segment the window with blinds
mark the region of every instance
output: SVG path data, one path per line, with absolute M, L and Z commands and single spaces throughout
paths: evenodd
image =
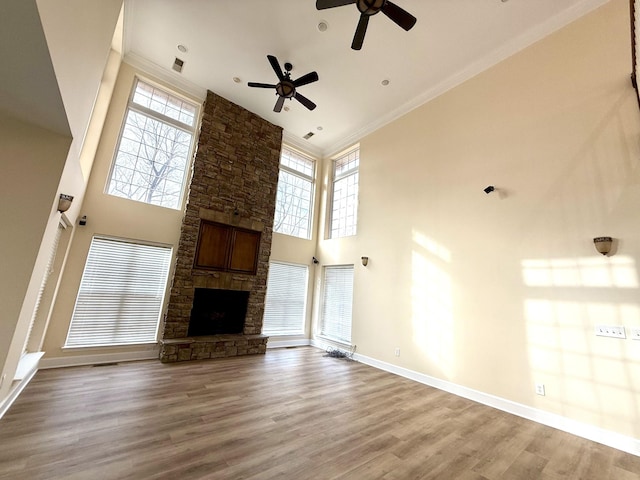
M 167 281 L 172 248 L 150 245 L 103 237 L 94 237 L 91 244 L 69 330 L 65 347 L 80 347 L 155 343 Z
M 347 344 L 351 344 L 352 309 L 353 289 L 353 265 L 347 265 L 343 266 L 328 266 L 324 267 L 324 280 L 320 329 L 320 335 L 332 340 Z
M 266 335 L 298 335 L 304 333 L 304 326 L 307 294 L 308 276 L 308 266 L 276 262 L 270 262 L 262 333 Z

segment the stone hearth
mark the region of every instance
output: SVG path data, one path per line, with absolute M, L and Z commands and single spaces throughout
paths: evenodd
M 160 360 L 169 362 L 233 356 L 266 352 L 267 336 L 261 335 L 272 233 L 282 137 L 282 129 L 209 91 L 206 100 L 194 166 L 176 259 L 176 267 L 170 295 L 161 343 Z M 214 222 L 260 233 L 255 274 L 194 267 L 199 230 L 202 221 Z M 242 334 L 232 335 L 188 336 L 188 329 L 196 288 L 248 291 L 249 296 Z

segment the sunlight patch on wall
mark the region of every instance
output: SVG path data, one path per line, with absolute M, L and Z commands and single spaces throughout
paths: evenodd
M 545 383 L 546 397 L 536 397 L 536 404 L 578 420 L 609 428 L 620 425 L 620 431 L 632 431 L 634 436 L 640 434 L 640 379 L 640 360 L 633 353 L 637 348 L 632 340 L 601 337 L 595 335 L 595 326 L 599 324 L 632 326 L 640 324 L 640 298 L 637 294 L 638 282 L 635 262 L 630 257 L 534 260 L 522 261 L 523 279 L 528 288 L 524 304 L 529 361 L 533 379 L 537 383 Z M 634 419 L 634 425 L 629 425 L 629 419 Z
M 443 261 L 449 263 L 451 256 L 448 250 L 420 234 L 414 233 L 414 249 L 412 253 L 412 289 L 411 287 L 413 341 L 433 365 L 439 369 L 446 378 L 451 378 L 454 371 L 454 341 L 451 278 L 442 265 Z
M 639 284 L 634 260 L 630 257 L 623 256 L 609 257 L 595 257 L 572 259 L 522 260 L 523 277 L 525 285 L 536 287 L 554 286 L 561 287 L 601 287 L 638 288 Z

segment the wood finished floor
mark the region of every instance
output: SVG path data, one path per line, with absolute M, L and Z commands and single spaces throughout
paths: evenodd
M 0 479 L 144 480 L 149 479 L 246 479 L 257 480 L 280 479 L 371 479 L 394 480 L 425 479 L 543 479 L 640 480 L 640 458 L 481 405 L 358 363 L 325 357 L 320 349 L 306 348 L 271 350 L 265 355 L 167 365 L 151 361 L 96 367 L 80 367 L 40 371 L 0 422 Z

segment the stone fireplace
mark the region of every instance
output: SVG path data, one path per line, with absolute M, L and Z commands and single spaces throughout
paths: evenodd
M 212 92 L 207 92 L 200 134 L 176 258 L 176 266 L 162 335 L 160 357 L 162 362 L 171 362 L 264 353 L 268 338 L 261 334 L 272 233 L 282 137 L 282 129 Z

